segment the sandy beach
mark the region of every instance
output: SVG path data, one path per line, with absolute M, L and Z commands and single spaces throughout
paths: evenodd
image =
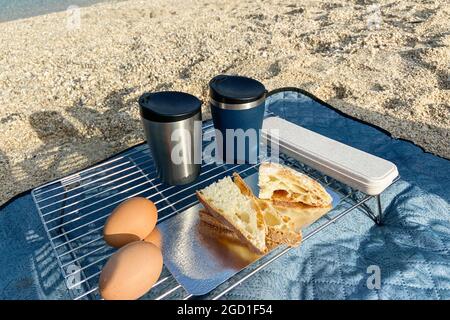
M 0 23 L 0 130 L 0 204 L 22 191 L 79 170 L 144 140 L 136 100 L 144 91 L 177 90 L 189 92 L 206 101 L 208 80 L 219 73 L 248 75 L 263 82 L 269 90 L 289 86 L 304 88 L 348 114 L 382 127 L 397 137 L 410 140 L 432 153 L 450 158 L 450 9 L 447 0 L 385 1 L 356 0 L 312 1 L 253 1 L 247 4 L 241 1 L 191 0 L 128 1 L 103 3 L 80 9 L 80 23 L 74 25 L 65 12 Z

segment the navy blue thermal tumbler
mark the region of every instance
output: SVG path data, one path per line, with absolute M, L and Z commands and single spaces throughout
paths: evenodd
M 263 84 L 256 80 L 249 78 L 240 76 L 220 75 L 213 78 L 209 83 L 210 91 L 210 105 L 214 126 L 216 130 L 216 138 L 218 158 L 226 163 L 257 163 L 259 154 L 260 133 L 263 121 L 265 109 L 265 100 L 267 92 Z

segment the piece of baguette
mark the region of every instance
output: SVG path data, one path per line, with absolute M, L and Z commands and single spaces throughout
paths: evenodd
M 288 216 L 280 216 L 272 206 L 270 209 L 264 207 L 263 211 L 266 224 L 267 224 L 266 245 L 269 251 L 283 244 L 293 247 L 297 246 L 301 243 L 302 235 L 301 230 L 295 231 L 295 225 L 293 224 Z M 202 226 L 204 227 L 201 229 L 209 235 L 216 235 L 214 236 L 225 238 L 232 242 L 240 241 L 239 237 L 230 229 L 222 224 L 205 210 L 200 210 L 199 214 Z M 270 205 L 269 202 L 264 203 L 261 200 L 262 205 Z
M 258 205 L 253 197 L 242 194 L 237 185 L 232 180 L 229 176 L 220 180 L 201 190 L 196 192 L 198 198 L 208 212 L 223 225 L 234 232 L 242 241 L 248 245 L 250 249 L 259 254 L 263 254 L 267 252 L 267 248 L 265 239 L 266 231 L 263 215 Z
M 259 168 L 259 181 L 258 183 L 260 188 L 259 197 L 260 199 L 276 201 L 296 203 L 302 203 L 310 206 L 319 207 L 327 207 L 332 203 L 332 198 L 322 186 L 322 185 L 313 179 L 291 168 L 275 163 L 262 163 Z

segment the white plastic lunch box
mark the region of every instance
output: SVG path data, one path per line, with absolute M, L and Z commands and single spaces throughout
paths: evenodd
M 396 165 L 389 161 L 349 146 L 304 128 L 278 117 L 269 117 L 263 121 L 262 139 L 265 143 L 278 144 L 280 151 L 320 171 L 325 174 L 369 195 L 378 195 L 388 187 L 399 174 Z

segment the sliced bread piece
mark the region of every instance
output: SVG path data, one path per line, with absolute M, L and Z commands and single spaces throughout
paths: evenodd
M 265 238 L 267 248 L 270 250 L 282 244 L 285 244 L 289 246 L 297 246 L 301 241 L 302 236 L 301 234 L 301 230 L 295 231 L 295 227 L 290 218 L 289 217 L 280 215 L 270 202 L 257 199 L 254 195 L 252 191 L 241 177 L 237 173 L 233 173 L 234 182 L 238 187 L 243 195 L 253 198 L 256 202 L 261 210 L 267 230 Z M 214 227 L 216 231 L 220 233 L 222 236 L 233 237 L 230 229 L 223 225 L 207 212 L 200 210 L 199 215 L 201 220 L 205 223 Z
M 302 203 L 310 206 L 319 207 L 327 207 L 332 203 L 332 198 L 322 186 L 322 185 L 313 179 L 291 168 L 275 163 L 262 163 L 259 168 L 259 185 L 260 189 L 259 196 L 260 199 L 295 203 Z
M 247 244 L 249 248 L 259 254 L 263 254 L 268 250 L 265 242 L 266 228 L 264 221 L 263 215 L 259 207 L 254 198 L 242 194 L 237 185 L 232 180 L 229 176 L 220 180 L 197 192 L 197 196 L 200 201 L 208 212 L 223 225 L 234 232 L 240 238 L 242 242 Z

